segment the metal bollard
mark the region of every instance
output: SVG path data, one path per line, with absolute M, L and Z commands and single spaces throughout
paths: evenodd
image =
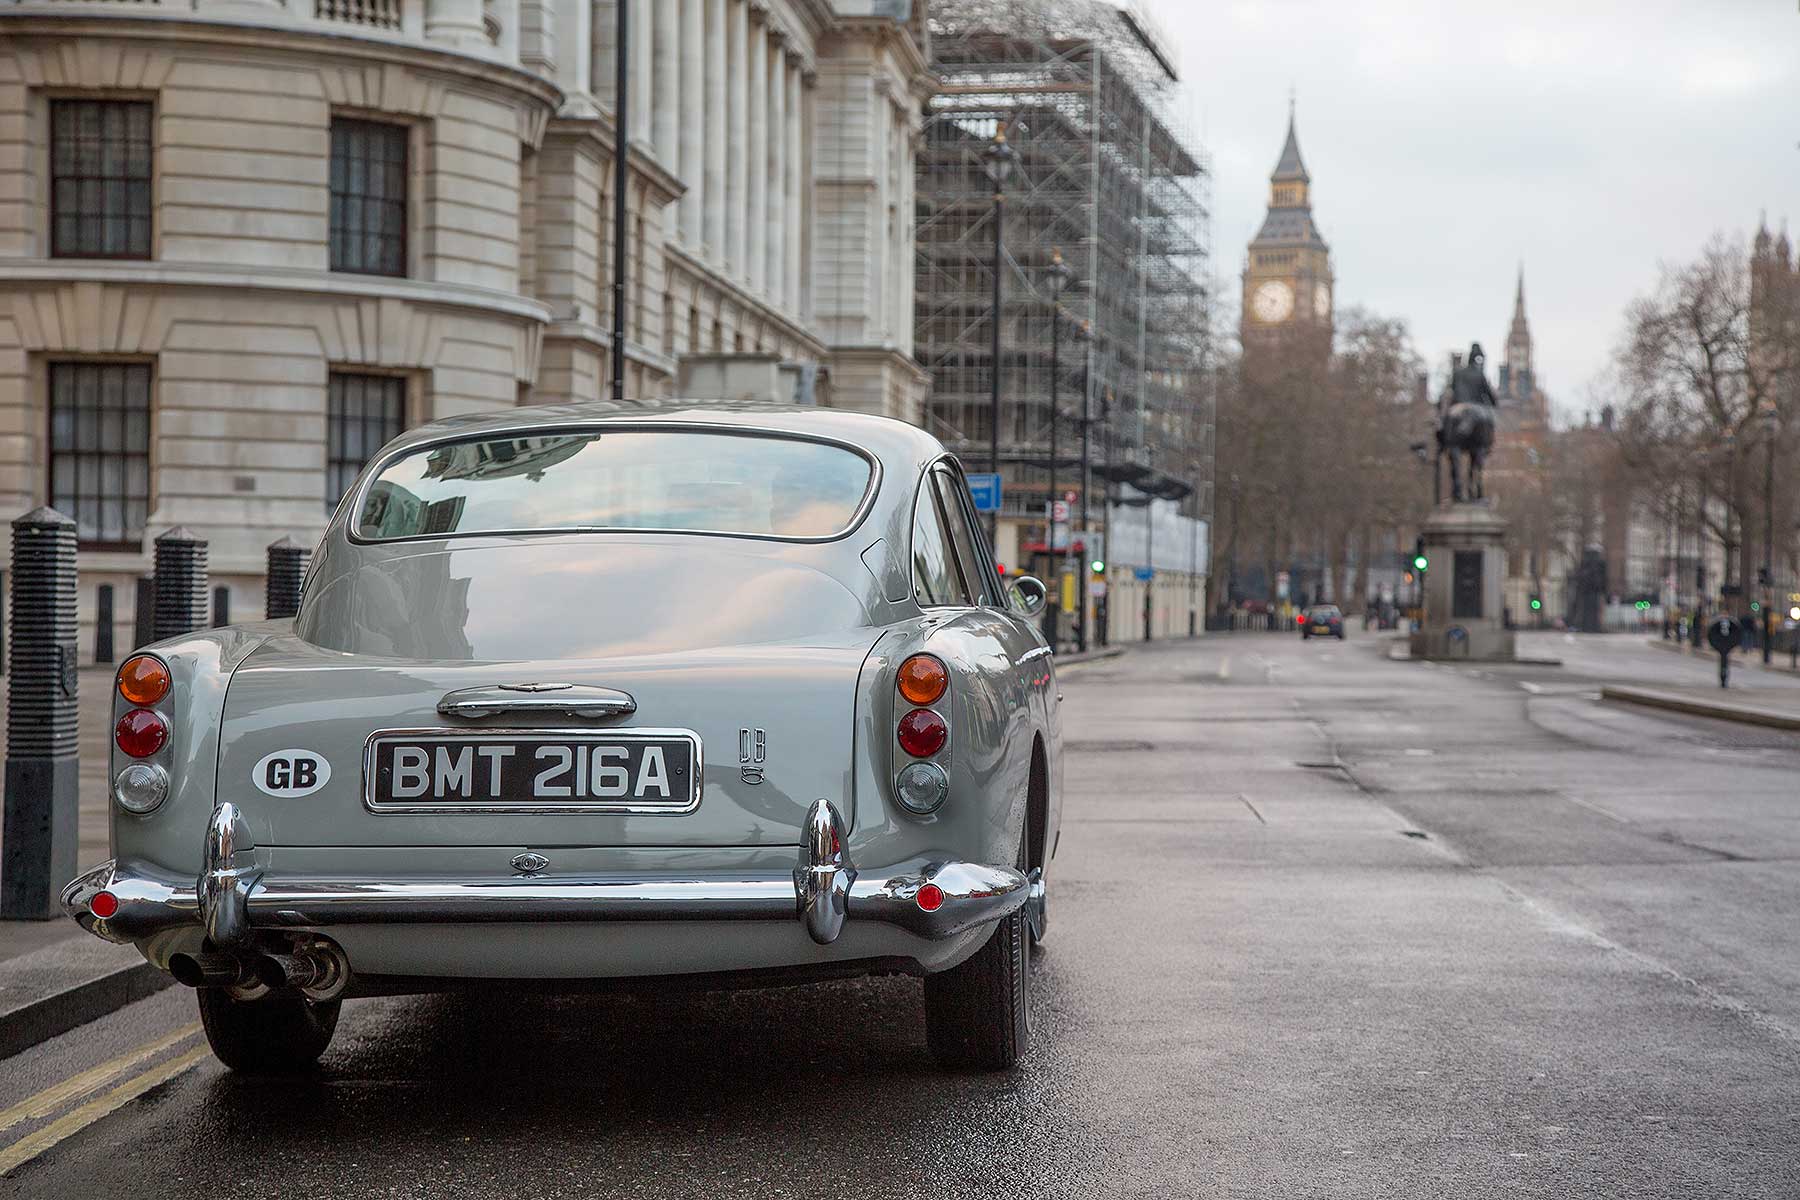
M 132 648 L 136 650 L 155 640 L 155 582 L 153 576 L 140 576 L 135 580 L 134 601 L 134 626 Z
M 267 546 L 267 567 L 265 615 L 267 619 L 291 618 L 297 615 L 303 582 L 310 555 L 310 550 L 286 536 Z
M 110 584 L 102 584 L 97 586 L 96 597 L 95 649 L 94 660 L 95 664 L 110 664 L 115 660 L 114 615 L 114 587 Z
M 45 506 L 13 521 L 10 671 L 3 825 L 0 829 L 0 919 L 46 920 L 60 913 L 59 889 L 78 872 L 78 829 L 77 582 L 75 521 Z
M 207 543 L 179 525 L 163 533 L 155 540 L 155 606 L 154 639 L 158 641 L 186 634 L 205 627 L 207 620 Z
M 212 627 L 219 628 L 230 624 L 230 589 L 228 585 L 219 585 L 213 588 L 212 601 Z

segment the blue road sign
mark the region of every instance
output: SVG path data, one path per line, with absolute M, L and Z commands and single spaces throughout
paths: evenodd
M 1134 568 L 1134 578 L 1139 581 L 1147 582 L 1152 580 L 1154 576 L 1153 568 L 1142 566 Z
M 1001 509 L 1002 487 L 1000 475 L 993 473 L 974 473 L 967 476 L 969 487 L 976 511 L 983 513 L 996 512 Z

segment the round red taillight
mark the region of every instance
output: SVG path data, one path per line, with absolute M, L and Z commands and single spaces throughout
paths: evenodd
M 932 710 L 920 708 L 907 713 L 899 722 L 897 733 L 899 744 L 910 755 L 917 758 L 924 758 L 936 754 L 947 742 L 948 728 L 942 717 Z
M 935 912 L 941 907 L 945 899 L 944 894 L 939 886 L 935 884 L 927 883 L 920 888 L 916 895 L 917 906 L 924 912 Z
M 103 919 L 112 917 L 118 911 L 118 902 L 116 897 L 112 892 L 102 891 L 95 894 L 89 902 L 90 911 L 93 916 Z
M 155 754 L 163 748 L 168 739 L 168 726 L 158 714 L 146 709 L 139 708 L 126 713 L 117 723 L 115 729 L 115 741 L 120 751 L 133 758 L 145 758 Z
M 901 663 L 897 677 L 897 687 L 903 697 L 914 705 L 930 705 L 943 696 L 948 684 L 947 670 L 940 660 L 931 655 L 916 654 Z
M 137 655 L 129 659 L 120 667 L 117 678 L 117 688 L 120 695 L 129 703 L 142 706 L 156 704 L 167 695 L 170 685 L 170 676 L 166 665 L 151 655 Z

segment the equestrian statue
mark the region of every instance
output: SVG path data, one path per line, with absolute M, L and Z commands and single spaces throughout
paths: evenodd
M 1450 388 L 1440 403 L 1437 442 L 1439 457 L 1448 456 L 1451 468 L 1453 501 L 1479 500 L 1484 497 L 1483 477 L 1485 462 L 1494 442 L 1496 423 L 1497 400 L 1484 372 L 1484 355 L 1479 343 L 1472 343 L 1467 361 L 1454 369 Z M 1463 459 L 1466 455 L 1468 471 L 1466 485 L 1463 469 Z

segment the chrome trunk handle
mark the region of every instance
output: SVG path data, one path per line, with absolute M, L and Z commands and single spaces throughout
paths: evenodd
M 561 715 L 593 718 L 623 716 L 634 713 L 637 708 L 636 700 L 624 691 L 592 685 L 561 683 L 528 683 L 479 686 L 455 690 L 443 695 L 436 708 L 441 715 L 465 719 L 477 719 L 503 713 Z

